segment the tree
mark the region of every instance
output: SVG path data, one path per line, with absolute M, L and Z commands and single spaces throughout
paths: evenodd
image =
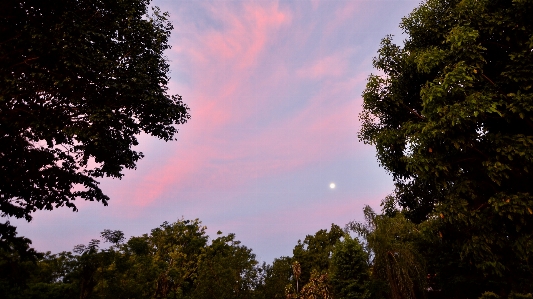
M 0 247 L 0 283 L 0 295 L 7 299 L 45 298 L 49 299 L 78 298 L 188 298 L 271 298 L 264 292 L 261 274 L 262 270 L 251 250 L 236 240 L 234 234 L 220 235 L 209 244 L 206 229 L 198 219 L 192 220 L 181 219 L 173 223 L 165 222 L 149 234 L 131 238 L 125 243 L 124 233 L 120 231 L 104 230 L 101 234 L 101 239 L 112 244 L 107 248 L 100 248 L 101 240 L 95 238 L 86 245 L 82 244 L 75 246 L 73 252 L 35 254 L 29 249 L 26 256 L 19 255 L 21 251 L 10 252 Z M 9 268 L 16 268 L 17 276 L 9 276 Z M 27 247 L 26 240 L 20 238 L 21 246 Z
M 335 244 L 344 236 L 344 232 L 338 225 L 332 224 L 329 232 L 325 229 L 320 230 L 313 235 L 307 235 L 302 243 L 300 239 L 293 250 L 293 263 L 298 262 L 301 268 L 300 272 L 300 276 L 298 280 L 300 288 L 308 283 L 313 269 L 317 271 L 318 275 L 329 270 L 331 257 Z
M 424 261 L 418 250 L 418 241 L 421 237 L 420 231 L 417 229 L 416 225 L 405 218 L 401 212 L 392 217 L 384 215 L 377 215 L 369 206 L 365 206 L 364 211 L 366 223 L 350 222 L 347 227 L 366 239 L 366 245 L 372 256 L 372 274 L 376 280 L 387 281 L 392 299 L 410 299 L 423 298 L 426 281 L 426 273 Z
M 106 206 L 109 199 L 98 186 L 97 179 L 106 176 L 120 179 L 124 168 L 132 169 L 143 155 L 131 148 L 139 143 L 136 136 L 143 132 L 167 141 L 172 140 L 177 129 L 173 124 L 183 124 L 189 119 L 188 108 L 179 96 L 167 94 L 169 65 L 162 53 L 169 48 L 168 41 L 172 26 L 167 19 L 169 15 L 156 8 L 148 14 L 149 0 L 66 0 L 50 1 L 28 0 L 8 0 L 0 2 L 0 211 L 2 216 L 30 219 L 33 211 L 66 206 L 76 211 L 75 199 L 100 201 Z
M 291 281 L 293 277 L 293 270 L 291 266 L 292 265 L 290 257 L 281 257 L 274 259 L 272 265 L 264 263 L 262 266 L 262 284 L 260 284 L 256 290 L 258 294 L 258 298 L 269 299 L 286 299 L 285 289 L 288 285 L 292 286 Z
M 230 234 L 226 236 L 220 236 L 213 240 L 199 259 L 198 273 L 192 298 L 204 299 L 213 298 L 213 299 L 248 298 L 252 298 L 260 282 L 259 277 L 258 263 L 252 250 L 240 244 L 240 241 L 235 240 L 235 234 Z
M 336 244 L 330 262 L 330 274 L 329 278 L 333 293 L 335 298 L 342 299 L 364 299 L 369 298 L 369 293 L 368 286 L 370 278 L 369 257 L 357 239 L 351 238 L 347 233 L 343 239 Z
M 407 217 L 416 222 L 435 218 L 440 220 L 439 233 L 458 255 L 463 263 L 475 265 L 482 278 L 508 282 L 499 292 L 507 293 L 514 288 L 518 292 L 531 291 L 533 278 L 530 258 L 533 254 L 533 141 L 533 51 L 533 20 L 533 3 L 526 1 L 429 0 L 413 11 L 400 25 L 407 35 L 403 48 L 394 44 L 390 37 L 384 38 L 374 64 L 382 75 L 370 75 L 364 94 L 364 109 L 360 116 L 362 123 L 360 140 L 376 146 L 378 160 L 394 178 L 398 203 L 404 208 Z
M 48 252 L 42 256 L 29 273 L 26 273 L 27 287 L 25 288 L 10 292 L 8 296 L 2 298 L 33 299 L 57 299 L 80 298 L 79 286 L 80 287 L 78 276 L 74 274 L 75 268 L 78 264 L 77 257 L 68 252 L 64 252 L 57 254 L 52 254 Z
M 205 250 L 208 238 L 206 231 L 207 227 L 201 225 L 199 219 L 193 220 L 180 220 L 171 224 L 165 222 L 158 228 L 152 230 L 148 239 L 148 243 L 153 264 L 157 272 L 155 276 L 156 282 L 153 298 L 171 298 L 185 294 L 190 294 L 194 289 L 194 284 L 197 274 L 197 270 L 199 266 L 199 259 Z
M 149 234 L 138 237 L 132 237 L 124 243 L 124 234 L 120 231 L 105 230 L 101 235 L 102 239 L 113 244 L 108 249 L 100 249 L 100 240 L 93 240 L 87 245 L 77 245 L 74 249 L 74 254 L 65 252 L 55 255 L 46 254 L 37 264 L 37 269 L 30 273 L 26 290 L 21 287 L 18 295 L 12 298 L 70 298 L 74 297 L 85 298 L 190 298 L 196 286 L 200 257 L 206 250 L 208 238 L 204 227 L 199 220 L 182 220 L 171 223 L 165 222 Z M 62 293 L 64 297 L 56 297 Z
M 328 273 L 320 274 L 315 268 L 311 272 L 310 278 L 308 282 L 302 289 L 299 293 L 299 296 L 296 298 L 309 299 L 332 299 L 331 292 L 328 283 Z
M 16 228 L 12 226 L 7 223 L 0 223 L 0 298 L 14 298 L 14 294 L 17 294 L 27 287 L 29 273 L 33 271 L 35 267 L 35 262 L 43 256 L 30 247 L 31 241 L 23 237 L 17 237 Z

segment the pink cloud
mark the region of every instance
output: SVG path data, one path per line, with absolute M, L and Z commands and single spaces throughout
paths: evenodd
M 242 140 L 235 140 L 236 144 L 225 144 L 224 140 L 215 136 L 209 136 L 205 144 L 196 144 L 195 149 L 178 150 L 173 153 L 173 157 L 166 160 L 164 164 L 143 174 L 138 183 L 128 190 L 131 194 L 128 201 L 139 206 L 145 206 L 151 203 L 170 189 L 187 190 L 194 187 L 200 190 L 226 190 L 248 184 L 252 180 L 271 176 L 304 167 L 319 160 L 324 160 L 343 157 L 347 153 L 355 151 L 357 146 L 348 136 L 353 136 L 356 129 L 356 124 L 354 120 L 358 107 L 357 102 L 353 101 L 342 104 L 318 118 L 312 118 L 311 115 L 320 113 L 318 105 L 307 110 L 277 126 L 268 128 L 260 132 L 255 136 L 249 136 Z M 216 161 L 225 161 L 218 165 Z
M 354 141 L 358 124 L 357 117 L 360 102 L 354 99 L 345 99 L 339 102 L 334 101 L 337 95 L 348 92 L 363 81 L 360 77 L 349 80 L 325 85 L 321 92 L 311 99 L 309 105 L 303 110 L 273 126 L 262 128 L 251 129 L 255 134 L 244 136 L 244 139 L 234 139 L 226 140 L 223 131 L 217 126 L 224 126 L 224 117 L 218 117 L 219 114 L 230 115 L 236 107 L 232 106 L 213 114 L 199 112 L 199 119 L 205 119 L 205 123 L 186 137 L 195 139 L 194 145 L 174 151 L 173 158 L 168 158 L 163 165 L 143 174 L 142 179 L 132 190 L 133 204 L 141 206 L 148 205 L 170 189 L 187 190 L 194 186 L 202 190 L 226 190 L 245 184 L 252 180 L 270 176 L 304 167 L 319 160 L 338 159 L 355 152 L 359 144 Z M 207 106 L 206 110 L 213 109 L 214 104 Z M 215 161 L 225 161 L 221 165 Z M 198 135 L 194 138 L 193 133 Z
M 319 6 L 321 1 L 319 0 L 311 0 L 310 3 L 311 1 L 311 5 L 313 9 L 313 10 L 317 10 Z
M 177 67 L 184 70 L 189 78 L 190 84 L 180 91 L 191 108 L 192 118 L 180 131 L 178 144 L 165 144 L 170 153 L 161 158 L 158 166 L 139 171 L 130 179 L 134 181 L 127 190 L 121 190 L 122 196 L 135 206 L 146 207 L 170 192 L 176 193 L 188 190 L 231 190 L 247 184 L 254 180 L 301 168 L 320 160 L 339 159 L 353 153 L 359 145 L 354 141 L 358 124 L 357 117 L 360 101 L 352 95 L 355 88 L 360 87 L 366 77 L 349 75 L 348 65 L 356 50 L 344 50 L 325 57 L 319 57 L 299 70 L 293 70 L 286 62 L 278 59 L 291 55 L 275 55 L 266 49 L 280 44 L 282 27 L 290 25 L 295 13 L 283 9 L 275 2 L 229 2 L 224 5 L 205 4 L 206 11 L 219 22 L 218 26 L 199 29 L 195 24 L 185 22 L 176 25 L 179 43 L 173 47 L 173 61 L 177 61 Z M 291 99 L 286 96 L 274 96 L 289 91 L 300 83 L 301 76 L 313 79 L 328 79 L 321 84 L 317 93 L 307 100 L 307 104 L 286 117 L 277 119 L 274 124 L 265 127 L 257 125 L 257 119 L 276 115 Z M 285 51 L 297 51 L 290 47 L 281 47 Z
M 368 6 L 363 7 L 363 3 L 360 1 L 345 1 L 343 6 L 338 7 L 335 11 L 333 20 L 326 25 L 324 32 L 325 36 L 331 35 L 336 31 L 342 26 L 348 23 L 352 23 L 354 26 L 361 22 L 361 17 L 365 16 L 360 12 L 364 11 L 368 16 Z
M 367 47 L 369 35 L 386 35 L 390 30 L 381 25 L 388 22 L 383 16 L 376 18 L 373 6 L 391 7 L 390 2 L 338 1 L 273 1 L 160 1 L 162 9 L 171 11 L 171 20 L 175 27 L 171 39 L 174 48 L 168 52 L 172 73 L 169 92 L 180 94 L 191 109 L 192 120 L 179 128 L 178 141 L 165 143 L 146 135 L 140 135 L 138 149 L 146 154 L 136 170 L 128 171 L 122 180 L 103 180 L 102 186 L 111 199 L 109 208 L 97 203 L 79 202 L 80 213 L 73 213 L 68 210 L 38 213 L 34 222 L 27 226 L 34 235 L 27 235 L 46 250 L 56 248 L 58 235 L 68 239 L 67 251 L 76 243 L 85 243 L 106 228 L 123 230 L 134 235 L 145 233 L 165 220 L 173 221 L 183 215 L 188 219 L 200 217 L 210 229 L 237 233 L 237 238 L 253 248 L 271 251 L 273 246 L 286 247 L 288 255 L 298 239 L 330 226 L 332 222 L 342 225 L 361 216 L 362 207 L 366 202 L 379 209 L 379 202 L 388 192 L 364 192 L 357 188 L 390 189 L 392 185 L 384 173 L 376 171 L 374 149 L 357 142 L 358 116 L 361 102 L 360 95 L 371 68 L 371 57 L 375 55 L 360 47 Z M 328 189 L 329 180 L 335 180 L 339 187 L 333 193 Z M 385 18 L 390 19 L 393 10 L 388 10 Z M 341 190 L 352 182 L 351 189 Z
M 194 40 L 196 47 L 179 47 L 179 51 L 189 51 L 192 57 L 197 59 L 196 64 L 203 65 L 207 62 L 211 63 L 227 65 L 233 69 L 241 71 L 253 66 L 259 56 L 267 44 L 271 35 L 282 26 L 290 23 L 291 15 L 287 12 L 281 11 L 277 2 L 242 2 L 244 13 L 239 13 L 231 9 L 230 5 L 209 5 L 205 8 L 211 12 L 212 16 L 222 22 L 223 26 L 222 30 L 217 28 L 209 30 Z
M 331 78 L 336 78 L 341 77 L 345 75 L 348 69 L 350 55 L 352 51 L 345 51 L 345 53 L 336 53 L 336 54 L 324 57 L 321 57 L 310 66 L 306 66 L 301 69 L 297 71 L 298 76 L 304 78 L 317 79 L 321 79 L 325 77 Z

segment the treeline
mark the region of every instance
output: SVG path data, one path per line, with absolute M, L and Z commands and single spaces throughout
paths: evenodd
M 237 241 L 234 234 L 223 235 L 219 230 L 215 239 L 210 239 L 206 233 L 206 227 L 198 219 L 194 220 L 179 220 L 173 223 L 165 222 L 147 234 L 126 240 L 122 231 L 103 230 L 100 239 L 93 239 L 88 244 L 75 246 L 72 252 L 50 253 L 39 253 L 30 248 L 28 239 L 18 238 L 19 243 L 0 249 L 0 297 L 5 299 L 46 298 L 233 298 L 330 298 L 335 294 L 344 294 L 348 292 L 363 295 L 365 282 L 369 279 L 368 255 L 357 240 L 351 238 L 338 225 L 332 225 L 331 231 L 321 230 L 313 236 L 308 236 L 294 247 L 294 256 L 277 258 L 272 265 L 259 263 L 251 249 Z
M 532 298 L 531 276 L 524 276 L 522 281 L 492 280 L 473 265 L 461 263 L 457 253 L 449 250 L 438 230 L 441 220 L 437 218 L 416 224 L 406 219 L 402 212 L 390 206 L 385 200 L 383 214 L 376 214 L 368 205 L 364 210 L 366 222 L 350 222 L 344 229 L 332 223 L 330 230 L 323 229 L 298 241 L 292 255 L 275 259 L 272 264 L 259 263 L 251 249 L 241 244 L 232 233 L 225 235 L 218 231 L 216 238 L 210 239 L 206 233 L 206 227 L 198 220 L 179 220 L 173 223 L 165 222 L 147 234 L 126 240 L 122 231 L 103 230 L 100 239 L 93 239 L 88 244 L 75 246 L 72 252 L 50 253 L 39 253 L 30 248 L 30 240 L 23 238 L 13 238 L 19 241 L 0 249 L 0 297 L 5 299 L 116 298 L 192 298 L 323 299 L 353 299 L 478 298 L 504 298 L 519 299 Z M 525 263 L 519 271 L 526 269 L 531 273 L 530 265 Z

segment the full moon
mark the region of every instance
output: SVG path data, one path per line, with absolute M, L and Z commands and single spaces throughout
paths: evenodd
M 332 189 L 336 188 L 335 187 L 335 183 L 330 183 L 329 187 Z

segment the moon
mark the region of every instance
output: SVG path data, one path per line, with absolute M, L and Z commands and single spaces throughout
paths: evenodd
M 332 189 L 334 189 L 336 187 L 335 183 L 330 183 L 329 187 Z

